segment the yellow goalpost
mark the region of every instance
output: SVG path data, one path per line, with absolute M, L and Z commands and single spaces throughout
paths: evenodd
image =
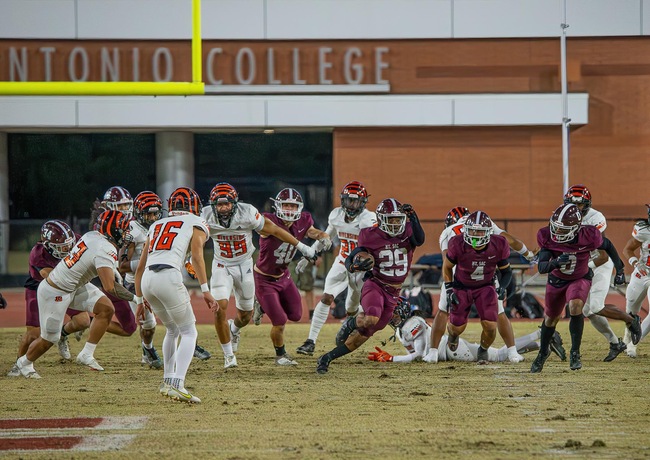
M 0 82 L 0 95 L 15 95 L 30 96 L 53 95 L 201 95 L 205 94 L 205 86 L 202 80 L 202 53 L 201 30 L 201 0 L 192 0 L 192 82 Z

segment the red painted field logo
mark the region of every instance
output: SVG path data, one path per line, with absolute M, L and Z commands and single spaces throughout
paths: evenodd
M 0 419 L 0 452 L 6 451 L 65 450 L 78 451 L 94 451 L 117 450 L 124 448 L 133 441 L 139 431 L 146 425 L 147 417 L 105 417 L 103 418 L 63 418 L 41 419 Z M 133 434 L 124 434 L 125 431 L 133 431 Z M 121 434 L 114 434 L 114 430 L 119 430 Z

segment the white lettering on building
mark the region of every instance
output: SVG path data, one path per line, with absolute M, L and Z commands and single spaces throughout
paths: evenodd
M 18 81 L 27 81 L 28 77 L 28 71 L 27 48 L 23 46 L 21 49 L 20 58 L 19 58 L 15 47 L 11 47 L 9 55 L 10 75 L 10 81 L 16 81 L 16 73 L 18 77 Z
M 79 47 L 75 47 L 71 52 L 69 57 L 68 64 L 68 70 L 70 81 L 75 82 L 82 82 L 87 81 L 89 73 L 89 61 L 88 54 L 85 48 Z M 78 67 L 77 63 L 78 57 L 80 62 L 81 70 L 81 75 L 77 75 L 77 69 Z
M 222 48 L 213 48 L 208 52 L 207 59 L 206 68 L 207 78 L 207 82 L 212 85 L 221 85 L 223 82 L 223 80 L 216 78 L 214 73 L 215 65 L 216 55 L 222 54 L 223 51 Z
M 248 85 L 254 81 L 256 72 L 256 65 L 254 53 L 250 48 L 245 47 L 240 49 L 236 56 L 235 67 L 235 73 L 236 79 L 239 84 Z M 244 78 L 244 61 L 248 69 L 248 75 Z
M 173 60 L 172 55 L 169 49 L 165 47 L 156 48 L 152 59 L 153 73 L 153 80 L 156 82 L 168 82 L 172 80 L 173 74 Z M 161 76 L 161 68 L 164 64 L 164 76 Z
M 327 77 L 327 71 L 332 68 L 332 63 L 327 61 L 327 56 L 332 53 L 332 48 L 328 47 L 320 47 L 318 54 L 318 66 L 319 84 L 332 84 L 332 80 Z
M 119 61 L 119 57 L 120 53 L 118 48 L 112 48 L 112 57 L 109 53 L 109 49 L 105 47 L 101 47 L 101 81 L 105 82 L 110 80 L 111 81 L 116 82 L 120 81 Z
M 45 73 L 44 77 L 44 81 L 48 82 L 52 81 L 52 55 L 57 49 L 53 47 L 42 47 L 38 50 L 43 54 L 44 64 L 44 69 Z

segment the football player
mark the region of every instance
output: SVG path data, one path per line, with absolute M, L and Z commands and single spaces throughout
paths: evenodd
M 326 232 L 331 238 L 335 233 L 340 242 L 339 252 L 326 277 L 323 292 L 323 296 L 315 308 L 308 337 L 304 344 L 297 348 L 297 353 L 307 355 L 313 355 L 317 338 L 328 317 L 334 299 L 347 287 L 346 308 L 348 316 L 354 316 L 358 312 L 362 282 L 362 272 L 350 273 L 345 267 L 345 261 L 347 257 L 358 245 L 358 236 L 361 229 L 375 225 L 376 219 L 374 212 L 370 211 L 365 208 L 369 195 L 363 184 L 357 181 L 352 181 L 345 185 L 340 194 L 341 206 L 336 208 L 329 214 Z M 302 258 L 296 268 L 297 273 L 309 266 L 308 259 Z M 321 250 L 320 246 L 317 251 Z
M 401 297 L 395 310 L 393 318 L 389 324 L 395 331 L 395 335 L 410 354 L 394 356 L 378 347 L 368 355 L 368 360 L 383 362 L 411 362 L 421 360 L 430 347 L 431 328 L 420 314 L 418 306 L 411 306 L 405 298 Z M 448 336 L 444 334 L 438 347 L 438 361 L 454 361 L 477 362 L 479 344 L 468 342 L 460 337 L 457 348 L 453 351 L 447 346 Z M 519 353 L 525 353 L 539 349 L 540 329 L 532 333 L 515 339 L 515 346 Z M 488 361 L 493 362 L 499 362 L 510 361 L 508 347 L 505 345 L 499 349 L 488 347 Z M 563 355 L 562 339 L 557 331 L 552 338 L 555 345 L 552 349 L 556 351 L 561 360 Z
M 48 220 L 41 228 L 41 239 L 34 246 L 30 252 L 29 261 L 29 276 L 25 283 L 26 329 L 19 344 L 17 357 L 24 355 L 27 351 L 30 344 L 40 336 L 40 329 L 39 312 L 37 298 L 37 290 L 40 283 L 62 259 L 66 257 L 80 236 L 75 234 L 66 222 L 59 220 Z M 61 333 L 61 337 L 58 343 L 59 354 L 65 359 L 70 359 L 71 357 L 68 341 L 68 335 L 88 328 L 90 324 L 90 318 L 88 312 L 68 308 L 66 314 L 72 319 L 63 326 Z M 22 375 L 15 364 L 7 375 L 13 377 Z
M 583 313 L 598 332 L 602 334 L 609 342 L 609 353 L 603 360 L 607 362 L 614 360 L 626 347 L 625 343 L 617 337 L 608 322 L 607 318 L 623 320 L 629 320 L 629 316 L 624 317 L 622 312 L 613 305 L 605 304 L 605 300 L 609 291 L 614 264 L 611 258 L 607 257 L 604 264 L 596 266 L 596 259 L 600 256 L 600 251 L 593 251 L 590 258 L 589 265 L 593 272 L 593 277 L 589 294 L 583 309 Z M 592 196 L 589 190 L 582 183 L 569 188 L 564 196 L 564 204 L 576 204 L 582 215 L 582 225 L 594 225 L 604 236 L 607 225 L 605 216 L 592 207 Z M 625 284 L 625 278 L 624 271 L 619 271 L 614 278 L 614 285 L 620 285 Z
M 614 263 L 618 274 L 623 272 L 623 265 L 611 242 L 603 236 L 597 227 L 589 225 L 582 225 L 582 215 L 576 204 L 563 204 L 555 210 L 550 219 L 549 225 L 538 230 L 537 241 L 541 249 L 539 253 L 538 272 L 548 275 L 545 298 L 544 319 L 541 330 L 540 351 L 531 366 L 531 373 L 538 373 L 542 371 L 544 364 L 550 353 L 549 344 L 557 323 L 562 316 L 567 302 L 571 316 L 569 326 L 571 336 L 570 369 L 577 370 L 582 368 L 580 349 L 584 325 L 583 307 L 589 294 L 593 272 L 589 265 L 592 250 L 604 250 Z M 639 342 L 641 331 L 639 317 L 620 312 L 630 331 L 634 344 Z M 604 260 L 602 252 L 595 265 L 601 264 Z
M 647 297 L 650 301 L 650 294 L 648 290 L 650 286 L 650 204 L 646 204 L 648 214 L 647 219 L 641 219 L 636 222 L 633 229 L 632 236 L 628 241 L 623 251 L 626 258 L 634 270 L 631 276 L 629 284 L 626 291 L 626 311 L 630 314 L 638 314 L 644 299 Z M 634 358 L 636 357 L 636 345 L 632 342 L 630 332 L 627 328 L 623 340 L 627 347 L 626 350 L 627 355 Z M 644 319 L 642 326 L 642 338 L 646 336 L 650 330 L 650 315 Z M 638 258 L 635 254 L 636 250 L 640 250 Z
M 444 261 L 448 246 L 449 240 L 454 236 L 462 233 L 464 224 L 470 213 L 466 207 L 456 206 L 449 211 L 445 219 L 445 227 L 439 238 L 439 244 Z M 445 331 L 445 327 L 449 316 L 446 296 L 440 295 L 438 307 L 438 313 L 435 317 L 432 327 L 431 348 L 427 353 L 424 359 L 425 362 L 436 363 L 438 346 Z M 503 299 L 498 299 L 498 306 L 497 329 L 509 350 L 509 359 L 513 362 L 519 362 L 525 358 L 516 351 L 514 334 L 511 324 L 503 308 Z M 523 242 L 500 228 L 493 221 L 492 228 L 493 234 L 505 237 L 511 248 L 530 261 L 534 258 L 534 252 L 529 250 Z
M 312 248 L 299 241 L 305 234 L 300 232 L 300 238 L 296 238 L 293 231 L 286 231 L 296 219 L 288 220 L 290 224 L 286 226 L 262 214 L 252 205 L 239 201 L 238 194 L 233 185 L 223 182 L 215 185 L 210 194 L 210 204 L 202 209 L 202 215 L 209 227 L 210 235 L 214 243 L 214 255 L 210 285 L 211 291 L 220 306 L 215 311 L 215 328 L 224 353 L 224 368 L 237 367 L 237 360 L 234 354 L 238 349 L 240 338 L 240 330 L 250 322 L 254 309 L 255 287 L 252 256 L 255 250 L 252 239 L 252 232 L 256 231 L 263 237 L 270 237 L 274 241 L 281 243 L 281 249 L 294 254 L 296 248 L 307 257 L 313 258 L 315 253 Z M 229 299 L 234 290 L 237 313 L 235 320 L 227 320 L 226 315 Z M 297 202 L 298 197 L 302 209 L 302 198 L 297 194 L 290 197 L 290 202 Z M 310 227 L 300 222 L 300 230 L 306 232 Z M 284 263 L 284 254 L 277 257 Z M 261 319 L 258 312 L 258 324 Z
M 321 374 L 327 373 L 332 361 L 357 349 L 378 331 L 382 330 L 391 319 L 400 294 L 401 287 L 408 275 L 415 248 L 422 245 L 425 240 L 425 235 L 414 208 L 409 204 L 402 204 L 393 197 L 382 200 L 376 209 L 378 225 L 361 229 L 358 238 L 358 247 L 350 253 L 345 262 L 347 270 L 352 273 L 363 271 L 367 273 L 361 294 L 362 312 L 345 320 L 336 338 L 336 347 L 319 358 L 316 371 Z M 369 256 L 360 257 L 366 252 Z
M 292 366 L 298 364 L 286 351 L 284 341 L 284 328 L 288 320 L 298 322 L 302 315 L 302 298 L 287 269 L 297 249 L 311 259 L 315 253 L 314 249 L 299 241 L 306 237 L 317 240 L 323 248 L 331 248 L 331 241 L 328 234 L 314 227 L 314 222 L 310 213 L 303 211 L 304 203 L 302 197 L 298 191 L 292 188 L 285 188 L 278 193 L 273 200 L 275 213 L 264 213 L 263 218 L 291 235 L 291 239 L 280 237 L 276 234 L 261 232 L 259 256 L 254 268 L 256 296 L 260 306 L 271 321 L 272 325 L 270 336 L 276 353 L 275 364 L 283 366 Z
M 99 276 L 104 291 L 124 300 L 131 300 L 134 296 L 120 284 L 115 281 L 118 260 L 117 251 L 123 245 L 129 229 L 129 219 L 119 211 L 106 211 L 98 217 L 98 231 L 90 231 L 81 237 L 66 257 L 62 259 L 38 286 L 37 295 L 40 321 L 43 325 L 40 337 L 31 343 L 26 353 L 16 361 L 16 365 L 23 376 L 30 378 L 40 378 L 32 364 L 60 339 L 66 309 L 74 302 L 76 308 L 94 312 L 95 317 L 91 323 L 88 341 L 76 359 L 78 363 L 99 371 L 103 370 L 94 357 L 94 350 L 106 331 L 114 313 L 113 305 L 103 292 L 88 281 Z
M 191 252 L 195 272 L 206 304 L 212 311 L 218 307 L 210 291 L 203 256 L 203 248 L 209 234 L 208 226 L 201 217 L 201 200 L 195 191 L 187 187 L 180 187 L 173 191 L 168 200 L 169 216 L 153 222 L 148 231 L 144 247 L 148 249 L 142 252 L 135 276 L 135 287 L 136 295 L 134 300 L 137 305 L 136 317 L 142 321 L 146 321 L 146 310 L 153 311 L 166 327 L 166 332 L 163 342 L 164 374 L 159 390 L 161 394 L 175 400 L 191 403 L 201 403 L 200 399 L 185 389 L 185 378 L 194 353 L 197 337 L 196 321 L 190 300 L 190 295 L 183 282 L 181 271 L 185 265 L 186 253 Z

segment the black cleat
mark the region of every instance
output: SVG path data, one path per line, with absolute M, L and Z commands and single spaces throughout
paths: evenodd
M 558 331 L 555 331 L 551 338 L 550 345 L 550 350 L 558 356 L 562 361 L 566 361 L 567 357 L 566 352 L 563 346 L 563 342 L 561 337 Z
M 610 343 L 610 349 L 608 354 L 603 361 L 608 362 L 612 361 L 621 353 L 626 350 L 627 347 L 625 343 L 619 338 L 617 343 Z
M 580 353 L 577 351 L 571 351 L 570 358 L 570 369 L 573 370 L 578 370 L 582 368 L 581 357 Z
M 356 317 L 347 317 L 344 321 L 341 327 L 336 336 L 335 342 L 337 346 L 343 345 L 352 332 L 356 329 Z
M 548 352 L 544 353 L 540 350 L 537 356 L 533 362 L 531 366 L 531 368 L 530 372 L 533 373 L 541 373 L 542 370 L 544 366 L 545 362 L 548 358 L 550 354 L 549 350 Z
M 640 316 L 632 314 L 633 320 L 627 327 L 630 333 L 633 345 L 637 345 L 641 338 L 642 333 L 641 328 L 640 320 Z
M 148 349 L 142 345 L 143 357 L 144 361 L 150 368 L 159 369 L 163 369 L 163 364 L 162 360 L 158 354 L 154 347 Z
M 195 347 L 194 353 L 194 357 L 199 359 L 202 360 L 206 360 L 210 358 L 211 357 L 211 353 L 206 350 L 202 347 L 197 344 Z
M 303 345 L 299 346 L 295 351 L 299 354 L 312 356 L 315 350 L 315 343 L 312 339 L 307 339 L 304 343 Z
M 316 372 L 319 374 L 326 374 L 328 371 L 331 361 L 328 355 L 324 354 L 318 359 Z

